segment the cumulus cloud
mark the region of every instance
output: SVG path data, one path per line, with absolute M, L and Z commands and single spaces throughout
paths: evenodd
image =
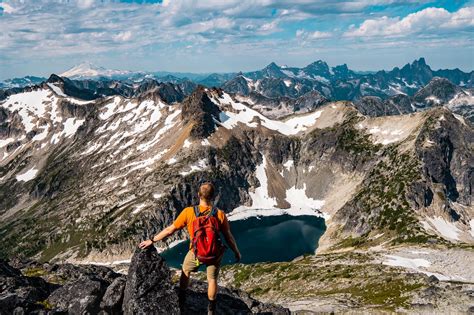
M 296 31 L 296 37 L 300 39 L 306 40 L 310 40 L 325 39 L 332 37 L 332 34 L 329 32 L 315 31 L 311 32 L 301 29 L 300 29 Z
M 474 27 L 474 7 L 470 7 L 462 8 L 457 11 L 452 13 L 443 8 L 430 7 L 414 13 L 410 14 L 403 18 L 397 17 L 392 18 L 385 16 L 375 19 L 370 19 L 366 20 L 358 27 L 354 26 L 343 35 L 350 37 L 362 37 L 385 36 L 404 36 L 416 33 L 420 33 L 446 31 L 465 29 L 469 29 Z

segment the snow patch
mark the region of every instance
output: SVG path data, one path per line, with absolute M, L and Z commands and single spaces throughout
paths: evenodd
M 16 175 L 16 180 L 18 181 L 22 181 L 27 182 L 35 178 L 38 172 L 38 170 L 33 167 L 24 173 L 19 175 Z
M 289 160 L 282 165 L 285 167 L 289 172 L 291 168 L 292 167 L 294 166 L 294 160 Z
M 178 160 L 174 157 L 171 158 L 167 160 L 167 164 L 171 164 L 169 165 L 176 163 L 177 161 Z
M 431 264 L 428 260 L 419 258 L 409 258 L 393 255 L 385 255 L 388 259 L 389 260 L 383 262 L 384 265 L 394 266 L 398 266 L 407 268 L 412 269 L 417 269 L 420 267 L 429 267 Z
M 295 186 L 287 190 L 285 200 L 291 205 L 291 209 L 294 209 L 298 211 L 300 215 L 315 215 L 315 213 L 320 215 L 322 214 L 325 219 L 329 219 L 329 215 L 322 213 L 317 210 L 321 209 L 325 202 L 324 200 L 319 200 L 311 198 L 306 195 L 306 184 L 304 184 L 302 188 L 296 188 Z
M 260 186 L 256 188 L 254 192 L 249 193 L 252 200 L 251 208 L 273 208 L 276 204 L 276 199 L 268 196 L 268 179 L 266 173 L 267 161 L 264 155 L 262 163 L 257 166 L 256 171 L 256 176 L 260 184 Z
M 132 211 L 132 214 L 137 214 L 143 210 L 146 206 L 146 204 L 140 204 L 134 207 L 136 208 Z
M 220 124 L 226 128 L 231 129 L 235 127 L 240 123 L 242 123 L 250 127 L 254 128 L 258 126 L 258 124 L 255 120 L 256 117 L 263 126 L 269 129 L 277 131 L 285 135 L 294 135 L 305 130 L 315 124 L 316 119 L 320 117 L 322 110 L 317 111 L 302 115 L 297 116 L 284 121 L 272 120 L 243 104 L 235 101 L 225 92 L 219 100 L 224 104 L 228 104 L 232 106 L 233 110 L 231 111 L 224 111 L 220 113 Z M 213 98 L 212 101 L 219 105 Z
M 43 117 L 46 111 L 46 107 L 45 103 L 53 101 L 49 96 L 50 94 L 50 89 L 42 89 L 38 90 L 32 91 L 16 94 L 9 96 L 5 102 L 1 106 L 13 112 L 17 111 L 21 118 L 22 123 L 25 128 L 26 133 L 30 132 L 36 126 L 33 122 L 34 118 L 39 118 Z
M 191 170 L 187 171 L 180 172 L 180 175 L 185 176 L 192 173 L 197 171 L 201 171 L 207 168 L 207 163 L 206 159 L 201 159 L 195 164 L 190 166 Z
M 49 126 L 46 126 L 41 133 L 35 135 L 32 139 L 32 141 L 41 141 L 43 140 L 47 137 L 49 129 Z
M 0 148 L 2 148 L 6 146 L 10 143 L 14 142 L 15 139 L 13 138 L 8 138 L 4 140 L 0 140 Z
M 446 221 L 444 218 L 438 216 L 438 217 L 431 218 L 427 218 L 427 219 L 434 227 L 440 234 L 446 238 L 454 240 L 459 240 L 459 238 L 458 234 L 462 232 L 458 227 L 456 227 L 454 223 Z M 424 224 L 423 224 L 425 228 L 427 227 L 431 228 L 428 224 L 428 226 Z
M 403 135 L 403 130 L 396 129 L 394 130 L 381 130 L 379 126 L 375 126 L 368 130 L 369 133 L 374 134 L 378 134 L 382 136 L 374 142 L 376 143 L 380 143 L 384 145 L 386 145 L 401 140 L 401 135 Z
M 382 264 L 395 267 L 402 267 L 413 270 L 417 272 L 423 273 L 430 276 L 432 275 L 436 276 L 439 280 L 444 281 L 450 280 L 451 278 L 441 274 L 437 273 L 430 272 L 420 268 L 427 268 L 431 266 L 431 262 L 425 259 L 419 258 L 410 258 L 394 255 L 386 255 L 384 256 L 389 259 L 384 261 L 383 260 Z
M 191 147 L 192 143 L 189 139 L 186 139 L 183 144 L 183 148 L 187 148 Z
M 64 128 L 61 134 L 62 135 L 63 135 L 66 137 L 70 137 L 75 134 L 78 128 L 83 124 L 85 120 L 78 119 L 74 118 L 68 118 L 64 123 Z
M 47 83 L 48 86 L 52 89 L 54 93 L 58 95 L 58 96 L 67 97 L 66 93 L 65 95 L 64 93 L 59 87 L 51 83 Z

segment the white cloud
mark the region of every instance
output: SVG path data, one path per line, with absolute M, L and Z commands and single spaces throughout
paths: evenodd
M 0 8 L 2 8 L 4 13 L 11 14 L 15 12 L 15 9 L 10 5 L 8 3 L 0 2 Z
M 131 31 L 127 31 L 125 32 L 121 32 L 115 36 L 114 37 L 114 38 L 116 41 L 120 41 L 125 42 L 131 39 L 132 37 L 132 33 Z
M 329 32 L 325 32 L 319 31 L 309 32 L 302 29 L 300 29 L 296 31 L 296 37 L 300 39 L 306 40 L 310 40 L 325 39 L 332 37 L 332 34 Z
M 77 3 L 78 7 L 83 8 L 87 8 L 91 7 L 94 3 L 96 1 L 92 0 L 77 0 Z
M 416 33 L 421 33 L 446 31 L 472 28 L 474 25 L 474 7 L 470 7 L 462 8 L 457 11 L 452 13 L 442 8 L 438 8 L 430 7 L 414 13 L 410 14 L 403 18 L 397 17 L 392 18 L 385 16 L 375 19 L 370 19 L 366 20 L 358 27 L 351 27 L 344 35 L 347 37 L 362 37 L 385 36 L 404 36 Z

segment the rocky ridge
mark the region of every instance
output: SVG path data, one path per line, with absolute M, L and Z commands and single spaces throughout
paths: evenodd
M 38 263 L 34 261 L 15 260 L 8 262 L 0 260 L 0 308 L 2 314 L 82 314 L 135 314 L 139 313 L 154 314 L 192 314 L 203 313 L 207 308 L 207 284 L 196 280 L 187 291 L 186 304 L 180 308 L 178 301 L 177 284 L 172 281 L 170 271 L 165 262 L 153 247 L 146 250 L 137 250 L 134 255 L 127 275 L 119 274 L 105 266 Z M 217 311 L 224 314 L 290 314 L 287 309 L 271 304 L 265 304 L 251 298 L 244 291 L 219 288 Z

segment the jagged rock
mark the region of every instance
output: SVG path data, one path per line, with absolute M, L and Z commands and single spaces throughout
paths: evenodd
M 38 277 L 26 277 L 17 269 L 12 267 L 4 260 L 0 259 L 0 314 L 7 314 L 11 313 L 22 314 L 44 309 L 43 305 L 39 303 L 45 300 L 48 296 L 57 286 L 49 283 Z
M 122 314 L 122 306 L 124 295 L 124 291 L 126 283 L 126 277 L 117 277 L 107 288 L 100 304 L 100 307 L 109 314 Z
M 107 283 L 107 285 L 113 282 L 120 275 L 107 267 L 95 265 L 84 265 L 62 264 L 45 264 L 44 267 L 46 271 L 53 273 L 58 276 L 69 281 L 77 280 L 83 277 L 93 277 L 98 279 L 103 282 Z
M 220 110 L 209 98 L 203 86 L 200 86 L 187 98 L 182 102 L 182 113 L 181 115 L 184 123 L 193 122 L 193 126 L 190 134 L 195 138 L 205 138 L 211 134 L 215 129 L 214 119 L 219 120 L 219 116 Z
M 83 313 L 95 314 L 100 311 L 100 303 L 107 287 L 107 282 L 97 277 L 82 277 L 75 281 L 67 284 L 52 293 L 48 298 L 48 302 L 60 311 L 66 311 L 70 314 L 85 314 Z
M 154 247 L 150 247 L 145 250 L 137 249 L 131 260 L 124 294 L 123 309 L 124 314 L 179 314 L 178 297 L 176 291 L 171 282 L 171 274 L 169 268 L 166 264 L 164 259 L 160 256 Z

